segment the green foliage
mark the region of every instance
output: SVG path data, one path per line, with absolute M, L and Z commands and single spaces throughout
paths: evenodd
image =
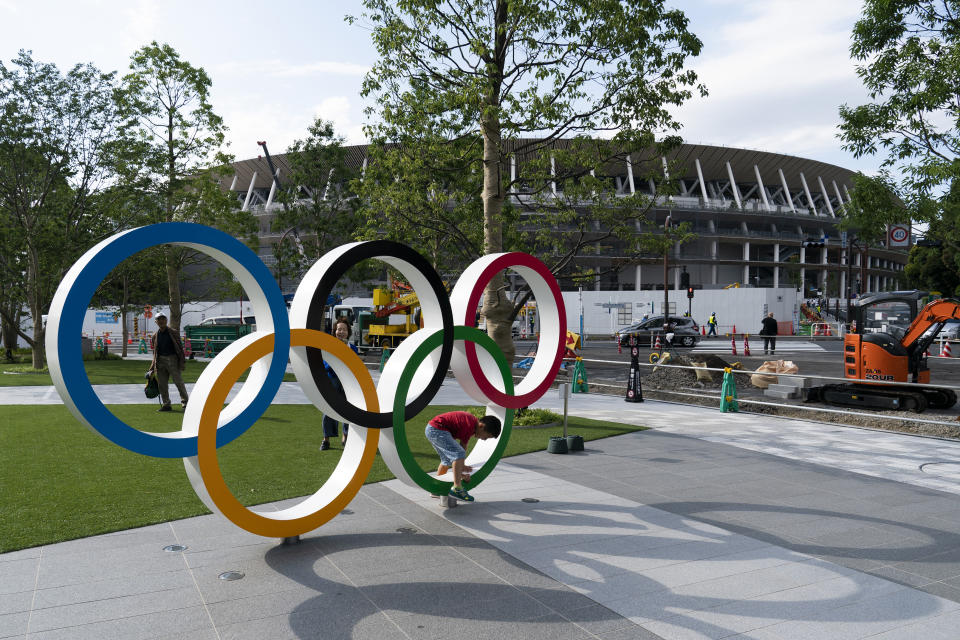
M 130 72 L 122 78 L 122 87 L 117 94 L 127 133 L 119 147 L 121 186 L 140 213 L 139 223 L 186 221 L 217 227 L 239 237 L 254 241 L 257 225 L 252 213 L 239 210 L 232 198 L 219 184 L 231 171 L 228 165 L 233 159 L 223 149 L 226 127 L 210 102 L 211 79 L 204 70 L 187 62 L 169 45 L 154 41 L 131 55 Z M 210 264 L 207 259 L 188 249 L 166 245 L 163 249 L 165 273 L 153 274 L 166 281 L 171 310 L 170 327 L 179 328 L 182 309 L 181 274 L 189 264 Z
M 332 123 L 318 118 L 309 128 L 307 137 L 292 144 L 286 153 L 291 172 L 285 179 L 285 187 L 277 197 L 284 206 L 283 211 L 277 213 L 272 222 L 274 232 L 284 234 L 275 249 L 278 279 L 297 277 L 325 253 L 336 246 L 353 240 L 357 234 L 360 223 L 355 211 L 357 201 L 353 190 L 355 175 L 346 162 L 346 151 L 343 146 L 344 139 L 336 134 Z
M 850 55 L 860 63 L 856 70 L 873 102 L 857 106 L 841 105 L 841 135 L 845 148 L 858 156 L 885 153 L 884 166 L 900 168 L 905 176 L 904 183 L 908 191 L 920 194 L 936 193 L 960 176 L 960 165 L 957 161 L 960 150 L 960 95 L 956 90 L 960 80 L 960 51 L 958 47 L 957 4 L 955 0 L 865 0 L 862 15 L 854 29 Z
M 515 426 L 533 426 L 551 424 L 556 424 L 562 422 L 562 416 L 550 410 L 537 408 L 528 408 L 523 410 L 518 411 L 514 422 Z
M 911 214 L 906 209 L 897 194 L 897 188 L 886 172 L 882 172 L 877 176 L 867 176 L 859 172 L 853 176 L 853 188 L 850 194 L 850 202 L 844 206 L 842 219 L 837 227 L 854 234 L 861 245 L 873 245 L 881 242 L 885 239 L 887 225 L 902 223 L 910 220 Z
M 649 150 L 659 134 L 668 148 L 679 141 L 671 134 L 680 128 L 669 110 L 705 90 L 684 63 L 700 52 L 701 42 L 687 30 L 687 17 L 656 0 L 638 5 L 609 0 L 496 1 L 462 0 L 451 7 L 424 0 L 396 3 L 385 0 L 365 0 L 361 20 L 370 27 L 380 58 L 365 78 L 362 94 L 372 99 L 368 114 L 374 121 L 366 130 L 374 144 L 367 175 L 360 189 L 366 237 L 388 236 L 411 241 L 444 271 L 452 272 L 484 253 L 520 249 L 540 256 L 555 273 L 578 279 L 596 267 L 597 252 L 619 256 L 610 268 L 622 268 L 642 250 L 634 236 L 644 225 L 651 199 L 617 197 L 610 175 L 621 172 L 631 151 Z M 497 279 L 489 285 L 483 311 L 499 345 L 509 338 L 508 314 L 492 313 L 502 300 Z M 641 172 L 656 170 L 657 183 L 664 183 L 658 149 L 637 166 Z M 507 198 L 510 193 L 522 193 L 519 204 Z M 518 173 L 511 174 L 512 158 L 517 160 Z
M 940 246 L 914 246 L 911 250 L 905 272 L 912 286 L 955 296 L 960 295 L 960 181 L 955 181 L 946 195 L 941 198 L 925 200 L 925 204 L 928 209 L 927 217 L 930 221 L 926 233 L 926 239 Z
M 0 313 L 10 327 L 19 327 L 19 309 L 26 303 L 34 320 L 34 331 L 30 335 L 19 333 L 33 348 L 34 367 L 43 365 L 42 315 L 47 311 L 51 297 L 62 276 L 84 249 L 121 223 L 103 214 L 111 207 L 107 185 L 114 177 L 113 145 L 118 135 L 120 120 L 114 98 L 115 74 L 104 74 L 90 64 L 76 66 L 64 73 L 52 64 L 35 61 L 29 51 L 21 51 L 8 67 L 0 63 L 0 283 Z

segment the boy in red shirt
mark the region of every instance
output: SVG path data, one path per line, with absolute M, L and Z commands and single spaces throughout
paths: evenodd
M 430 420 L 425 430 L 425 435 L 440 456 L 440 463 L 437 474 L 442 475 L 452 467 L 454 475 L 454 486 L 449 490 L 449 495 L 471 503 L 475 499 L 461 486 L 464 473 L 473 469 L 465 466 L 466 449 L 469 439 L 474 436 L 480 440 L 499 436 L 501 431 L 501 421 L 495 416 L 488 415 L 478 419 L 473 414 L 463 411 L 455 411 L 439 415 Z

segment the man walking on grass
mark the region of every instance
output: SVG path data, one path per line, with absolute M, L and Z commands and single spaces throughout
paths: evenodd
M 172 377 L 180 395 L 183 408 L 187 405 L 188 395 L 181 374 L 185 367 L 185 353 L 179 335 L 167 326 L 167 317 L 161 313 L 156 316 L 158 331 L 151 336 L 151 348 L 153 352 L 153 362 L 150 370 L 156 372 L 162 405 L 158 411 L 163 412 L 168 412 L 172 410 L 170 401 L 168 379 Z
M 465 466 L 466 448 L 470 438 L 475 437 L 480 440 L 499 437 L 501 430 L 501 421 L 495 416 L 488 415 L 478 419 L 474 414 L 463 411 L 454 411 L 439 415 L 430 420 L 425 430 L 425 435 L 440 457 L 440 464 L 437 471 L 438 476 L 443 475 L 452 467 L 455 481 L 449 492 L 450 496 L 469 502 L 475 500 L 462 486 L 464 476 L 468 477 L 472 468 Z

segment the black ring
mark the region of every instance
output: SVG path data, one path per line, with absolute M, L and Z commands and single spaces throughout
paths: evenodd
M 449 367 L 454 345 L 452 308 L 445 287 L 439 275 L 423 256 L 408 246 L 392 241 L 378 240 L 360 243 L 344 252 L 327 268 L 311 300 L 307 313 L 306 328 L 324 331 L 325 320 L 323 310 L 331 290 L 347 270 L 362 260 L 390 257 L 402 260 L 418 271 L 427 279 L 439 304 L 443 326 L 443 340 L 437 370 L 418 398 L 405 406 L 405 420 L 411 419 L 421 412 L 434 398 L 446 376 Z M 394 415 L 390 412 L 372 412 L 361 409 L 348 401 L 344 395 L 335 389 L 324 367 L 322 350 L 306 346 L 307 360 L 315 385 L 334 411 L 345 419 L 347 423 L 375 429 L 392 428 Z

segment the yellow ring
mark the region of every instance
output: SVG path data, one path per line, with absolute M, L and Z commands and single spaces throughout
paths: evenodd
M 272 353 L 274 338 L 272 332 L 253 342 L 245 348 L 228 364 L 214 383 L 202 408 L 197 437 L 199 470 L 209 497 L 224 516 L 237 525 L 252 533 L 268 537 L 290 537 L 311 531 L 329 521 L 344 509 L 360 490 L 370 471 L 378 448 L 379 430 L 351 425 L 351 437 L 348 446 L 362 440 L 364 444 L 359 462 L 345 487 L 334 497 L 314 512 L 301 516 L 293 515 L 301 506 L 315 498 L 322 499 L 323 485 L 316 493 L 299 504 L 284 510 L 267 514 L 252 511 L 239 502 L 226 485 L 218 463 L 216 440 L 219 415 L 230 390 L 243 372 L 259 359 Z M 367 411 L 379 412 L 378 397 L 372 377 L 361 359 L 345 344 L 331 335 L 310 329 L 291 329 L 291 346 L 306 346 L 321 349 L 345 363 L 357 380 L 362 391 Z M 327 483 L 340 469 L 339 463 Z M 345 449 L 341 462 L 348 456 Z

